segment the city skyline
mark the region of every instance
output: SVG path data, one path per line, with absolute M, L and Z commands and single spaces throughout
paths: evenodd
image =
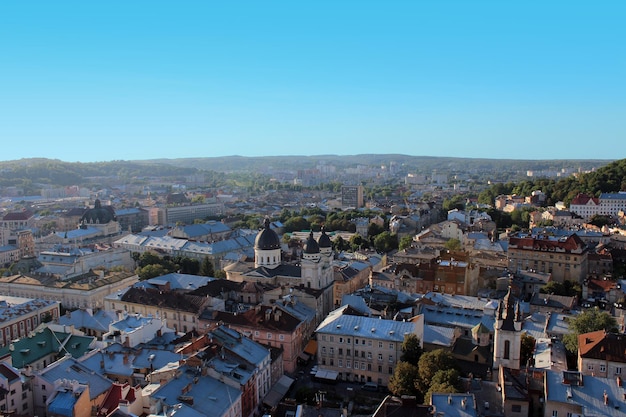
M 508 159 L 620 159 L 625 155 L 626 59 L 620 53 L 626 30 L 620 20 L 626 6 L 614 0 L 592 7 L 588 2 L 505 3 L 487 1 L 434 3 L 424 2 L 396 2 L 384 5 L 370 1 L 322 2 L 302 4 L 288 2 L 220 4 L 188 1 L 173 7 L 167 2 L 95 3 L 61 1 L 57 2 L 2 3 L 0 7 L 0 50 L 4 61 L 0 69 L 0 135 L 2 139 L 2 160 L 41 157 L 80 162 L 221 156 L 400 154 L 426 156 Z

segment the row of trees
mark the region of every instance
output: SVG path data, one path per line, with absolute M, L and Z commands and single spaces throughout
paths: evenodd
M 414 396 L 421 402 L 428 403 L 432 393 L 452 393 L 461 392 L 462 386 L 455 359 L 449 351 L 440 349 L 424 353 L 421 348 L 419 339 L 414 333 L 406 336 L 402 346 L 402 355 L 390 379 L 388 387 L 392 394 L 399 396 L 405 395 Z
M 201 263 L 196 259 L 180 256 L 171 257 L 166 255 L 162 257 L 150 252 L 145 252 L 141 254 L 134 252 L 131 255 L 136 264 L 136 273 L 141 280 L 144 280 L 175 272 L 179 273 L 204 276 L 219 278 L 225 278 L 225 272 L 220 270 L 215 270 L 213 264 L 209 258 L 205 256 Z

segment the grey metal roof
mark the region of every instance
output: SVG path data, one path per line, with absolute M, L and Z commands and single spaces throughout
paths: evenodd
M 50 383 L 51 387 L 58 380 L 75 380 L 81 383 L 89 385 L 90 399 L 92 400 L 107 391 L 112 386 L 112 381 L 98 374 L 93 372 L 83 364 L 72 358 L 66 356 L 38 372 L 40 377 Z
M 402 342 L 404 339 L 405 334 L 415 333 L 417 325 L 412 322 L 402 322 L 368 317 L 347 315 L 342 314 L 342 308 L 330 313 L 328 317 L 320 324 L 316 330 L 317 333 L 331 334 L 336 335 L 348 335 L 354 337 L 363 337 L 363 338 Z

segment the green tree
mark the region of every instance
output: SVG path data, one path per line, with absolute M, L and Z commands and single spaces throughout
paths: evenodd
M 368 236 L 376 236 L 385 231 L 384 227 L 381 226 L 375 223 L 370 223 L 368 227 Z
M 614 317 L 605 311 L 601 311 L 596 307 L 591 309 L 585 310 L 570 320 L 568 326 L 569 332 L 564 336 L 563 341 L 566 348 L 572 353 L 577 353 L 578 349 L 578 335 L 600 330 L 605 330 L 609 332 L 617 331 L 617 323 Z
M 576 282 L 569 280 L 564 280 L 563 282 L 551 281 L 545 285 L 540 289 L 540 293 L 567 296 L 571 297 L 576 296 L 580 298 L 582 295 L 582 289 L 580 284 Z
M 461 250 L 461 244 L 460 240 L 455 238 L 452 238 L 445 242 L 445 248 L 449 250 L 450 251 L 457 251 Z
M 421 392 L 417 388 L 415 382 L 419 377 L 419 371 L 416 365 L 401 361 L 397 363 L 393 373 L 390 377 L 388 387 L 391 393 L 397 396 L 408 395 L 417 396 L 421 396 Z
M 400 361 L 407 362 L 413 365 L 417 366 L 420 358 L 423 352 L 420 340 L 418 336 L 412 333 L 405 335 L 404 340 L 401 347 L 402 351 Z
M 430 400 L 433 393 L 456 393 L 461 392 L 461 383 L 459 371 L 453 368 L 449 369 L 441 369 L 436 371 L 431 381 L 427 392 L 425 396 L 425 404 L 430 403 Z
M 300 231 L 305 230 L 309 230 L 311 226 L 309 222 L 305 218 L 301 216 L 296 216 L 291 218 L 284 223 L 284 227 L 286 232 Z
M 439 349 L 423 353 L 420 358 L 418 363 L 419 377 L 417 383 L 422 392 L 427 392 L 437 371 L 442 370 L 454 369 L 456 366 L 456 362 L 450 351 L 442 349 Z
M 162 265 L 158 264 L 151 264 L 143 267 L 139 267 L 136 272 L 140 280 L 144 280 L 164 275 L 169 272 Z
M 533 356 L 534 351 L 535 347 L 535 342 L 536 342 L 534 337 L 525 332 L 521 336 L 520 359 L 522 366 L 526 365 Z
M 369 248 L 369 241 L 359 234 L 356 234 L 352 235 L 349 241 L 350 249 L 353 251 L 357 251 L 363 249 Z
M 337 238 L 332 241 L 332 246 L 334 251 L 337 252 L 341 252 L 350 249 L 350 243 L 345 241 L 341 236 L 338 236 Z
M 411 247 L 411 246 L 413 242 L 413 237 L 410 235 L 406 235 L 408 236 L 404 236 L 400 239 L 398 248 L 399 250 L 403 250 Z
M 210 277 L 214 277 L 215 272 L 214 269 L 213 264 L 210 259 L 206 256 L 205 256 L 200 266 L 199 275 L 204 276 Z
M 374 246 L 377 252 L 382 253 L 386 253 L 398 248 L 398 242 L 397 235 L 391 233 L 387 231 L 381 233 L 374 238 Z
M 155 254 L 151 252 L 145 252 L 140 255 L 138 265 L 140 267 L 144 267 L 148 265 L 157 264 L 161 264 L 162 260 L 162 258 Z

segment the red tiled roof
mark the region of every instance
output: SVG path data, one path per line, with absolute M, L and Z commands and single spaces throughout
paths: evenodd
M 579 350 L 579 355 L 584 358 L 597 359 L 616 362 L 626 363 L 626 335 L 609 333 L 604 330 L 581 334 L 578 336 Z
M 579 194 L 571 201 L 570 205 L 587 205 L 590 200 L 592 200 L 595 205 L 599 205 L 599 199 L 585 194 Z
M 23 210 L 25 211 L 7 213 L 3 218 L 4 221 L 12 221 L 27 220 L 32 217 L 33 217 L 33 213 L 27 210 Z

